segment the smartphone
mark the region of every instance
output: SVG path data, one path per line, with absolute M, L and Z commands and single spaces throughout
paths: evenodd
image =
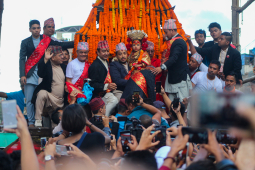
M 180 100 L 179 98 L 174 98 L 173 102 L 172 103 L 174 109 L 178 108 Z
M 60 155 L 69 156 L 67 152 L 67 151 L 71 151 L 73 149 L 71 147 L 62 145 L 56 145 L 56 153 L 58 153 Z
M 43 150 L 45 147 L 47 140 L 47 138 L 45 137 L 41 137 L 41 149 Z
M 133 94 L 134 99 L 134 103 L 139 103 L 139 101 L 140 97 L 138 96 L 140 96 L 139 91 L 134 91 Z
M 189 135 L 189 139 L 188 141 L 192 143 L 201 144 L 207 144 L 208 142 L 208 134 L 207 129 L 201 128 L 186 127 L 182 127 L 182 134 L 184 135 L 188 134 Z
M 121 116 L 117 117 L 117 119 L 118 123 L 120 121 L 127 121 L 128 120 L 127 116 Z
M 155 137 L 155 143 L 156 141 L 160 141 L 160 142 L 157 146 L 156 144 L 156 148 L 159 148 L 166 145 L 166 126 L 155 126 L 153 130 L 152 129 L 151 134 L 155 133 L 156 131 L 160 131 L 160 133 L 158 133 Z
M 156 84 L 156 93 L 160 93 L 161 91 L 161 81 L 157 81 Z
M 102 122 L 102 116 L 94 116 L 95 123 L 96 122 Z
M 5 100 L 7 101 L 2 101 L 1 104 L 3 119 L 3 124 L 4 128 L 17 128 L 17 121 L 16 117 L 17 113 L 16 104 L 17 106 L 16 100 Z
M 122 147 L 124 152 L 129 151 L 130 151 L 130 149 L 128 145 L 126 144 L 131 143 L 131 135 L 130 131 L 124 131 L 120 132 L 120 134 Z
M 230 94 L 210 92 L 205 93 L 196 94 L 192 96 L 190 118 L 191 126 L 196 127 L 203 127 L 217 129 L 227 129 L 231 127 L 236 127 L 242 129 L 251 129 L 251 125 L 249 121 L 239 115 L 236 111 L 236 107 L 239 103 L 243 103 L 249 106 L 255 107 L 255 99 L 254 95 L 248 94 Z
M 219 129 L 221 130 L 217 130 L 217 132 L 216 136 L 217 140 L 220 144 L 236 144 L 237 142 L 237 138 L 228 134 L 227 130 L 223 129 Z

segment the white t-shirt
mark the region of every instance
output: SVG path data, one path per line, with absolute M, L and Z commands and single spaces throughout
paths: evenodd
M 205 72 L 207 73 L 208 71 L 208 67 L 203 63 L 202 62 L 199 68 L 200 71 Z M 225 86 L 225 81 L 221 80 L 223 79 L 218 79 L 221 81 L 222 85 L 222 90 Z
M 83 72 L 85 64 L 85 62 L 81 62 L 77 59 L 79 58 L 77 58 L 73 60 L 69 63 L 68 64 L 66 70 L 66 77 L 68 78 L 72 78 L 72 84 L 75 84 L 76 82 L 80 77 Z
M 197 72 L 194 76 L 191 81 L 195 84 L 195 86 L 193 90 L 195 92 L 203 92 L 213 90 L 217 90 L 215 91 L 220 92 L 224 91 L 222 89 L 222 84 L 218 77 L 214 77 L 216 78 L 213 80 L 209 80 L 207 77 L 207 72 Z

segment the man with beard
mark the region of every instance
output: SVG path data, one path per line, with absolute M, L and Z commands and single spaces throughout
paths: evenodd
M 230 74 L 226 76 L 224 91 L 224 93 L 242 93 L 241 91 L 237 90 L 236 91 L 235 84 L 236 86 L 237 77 L 235 73 L 233 72 L 230 73 Z
M 110 65 L 110 74 L 113 82 L 117 85 L 117 89 L 113 91 L 114 96 L 118 98 L 119 101 L 125 88 L 126 84 L 128 80 L 126 80 L 124 79 L 130 69 L 129 64 L 128 66 L 127 59 L 128 55 L 127 53 L 127 49 L 124 43 L 120 43 L 116 45 L 116 53 L 117 61 L 112 62 Z
M 220 62 L 216 60 L 212 60 L 208 68 L 208 73 L 206 72 L 200 72 L 196 73 L 192 79 L 191 80 L 192 82 L 193 92 L 203 92 L 212 90 L 218 92 L 222 92 L 222 84 L 218 77 L 217 76 L 221 66 Z

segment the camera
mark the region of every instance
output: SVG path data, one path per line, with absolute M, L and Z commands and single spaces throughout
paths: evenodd
M 125 123 L 125 128 L 124 126 L 125 131 L 130 131 L 130 133 L 136 137 L 137 141 L 138 142 L 139 142 L 143 131 L 143 129 L 142 129 L 140 120 L 136 119 L 138 118 L 132 117 L 130 120 L 128 117 L 122 116 L 124 117 L 120 117 L 116 118 L 119 120 L 117 121 L 123 121 L 127 122 L 128 121 L 132 123 Z

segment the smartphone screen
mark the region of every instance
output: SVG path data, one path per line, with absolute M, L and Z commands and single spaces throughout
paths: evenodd
M 200 128 L 183 127 L 182 127 L 182 134 L 184 135 L 188 134 L 189 136 L 189 142 L 190 142 L 198 144 L 204 144 L 208 143 L 208 134 L 206 129 Z
M 68 151 L 69 151 L 72 149 L 68 146 L 60 145 L 56 145 L 56 152 L 61 155 L 69 156 L 67 152 Z
M 94 116 L 94 120 L 97 122 L 102 122 L 102 116 Z
M 41 148 L 43 149 L 45 147 L 47 140 L 47 138 L 46 137 L 42 137 L 41 140 Z
M 156 93 L 160 93 L 161 91 L 161 81 L 157 81 L 156 84 Z
M 130 151 L 130 148 L 126 145 L 129 143 L 131 143 L 131 136 L 130 131 L 122 131 L 124 132 L 120 132 L 121 141 L 123 150 L 124 152 L 129 151 Z
M 237 138 L 228 134 L 227 130 L 226 130 L 220 129 L 222 130 L 217 130 L 217 134 L 216 135 L 217 141 L 221 144 L 236 144 L 237 142 Z
M 2 101 L 1 103 L 3 119 L 3 124 L 4 128 L 17 128 L 17 121 L 16 117 L 17 111 L 16 107 L 17 103 L 16 105 L 16 100 L 10 100 L 6 101 Z
M 117 117 L 117 119 L 118 123 L 120 121 L 127 121 L 129 119 L 125 116 L 121 116 Z
M 135 91 L 133 94 L 134 99 L 134 103 L 139 103 L 139 94 L 140 96 L 139 91 Z
M 155 137 L 155 142 L 157 141 L 161 141 L 160 142 L 156 147 L 157 148 L 159 148 L 166 145 L 166 127 L 164 126 L 155 126 L 153 130 L 152 129 L 151 134 L 155 133 L 156 131 L 160 131 Z

